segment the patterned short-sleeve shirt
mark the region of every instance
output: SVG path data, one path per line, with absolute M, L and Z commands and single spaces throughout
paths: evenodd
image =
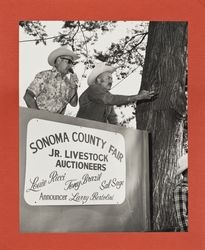
M 43 71 L 37 74 L 34 79 L 29 86 L 28 89 L 29 90 L 35 95 L 38 108 L 42 110 L 45 110 L 56 113 L 60 113 L 64 107 L 68 104 L 73 96 L 73 90 L 70 86 L 70 82 L 68 78 L 66 76 L 62 78 L 60 73 L 56 70 L 56 68 L 51 69 L 53 70 L 49 70 Z

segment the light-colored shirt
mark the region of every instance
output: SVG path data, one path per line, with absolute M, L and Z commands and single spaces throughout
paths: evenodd
M 60 113 L 66 106 L 71 100 L 75 93 L 75 91 L 71 88 L 69 79 L 65 76 L 62 78 L 61 74 L 57 71 L 55 67 L 51 70 L 47 70 L 41 72 L 36 75 L 34 80 L 31 83 L 28 88 L 35 96 L 37 105 L 39 109 L 44 110 L 45 110 L 56 113 Z

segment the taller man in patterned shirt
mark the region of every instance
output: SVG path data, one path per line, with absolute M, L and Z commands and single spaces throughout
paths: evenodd
M 48 58 L 48 62 L 53 68 L 50 70 L 43 71 L 37 74 L 34 79 L 29 86 L 24 96 L 24 100 L 29 108 L 44 110 L 55 113 L 64 114 L 68 103 L 72 106 L 76 106 L 78 101 L 77 88 L 77 84 L 78 80 L 77 75 L 73 72 L 72 67 L 74 61 L 80 57 L 70 50 L 65 47 L 60 47 L 49 54 Z M 66 76 L 70 72 L 70 79 Z
M 175 189 L 174 192 L 174 196 L 175 208 L 178 222 L 178 226 L 177 231 L 185 232 L 188 231 L 188 155 L 186 154 L 179 158 L 178 163 L 179 167 L 177 171 L 177 176 L 179 175 L 183 175 L 180 177 L 182 177 L 181 181 L 177 184 Z

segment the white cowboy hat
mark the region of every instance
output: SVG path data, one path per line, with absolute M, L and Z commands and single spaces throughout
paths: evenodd
M 177 174 L 176 172 L 177 175 L 181 174 L 184 170 L 188 169 L 188 154 L 186 154 L 182 156 L 178 159 L 178 163 L 179 167 L 177 170 Z
M 72 51 L 68 49 L 64 46 L 62 47 L 61 47 L 57 49 L 56 49 L 49 54 L 48 58 L 48 62 L 51 66 L 55 66 L 55 61 L 57 57 L 62 56 L 68 56 L 72 58 L 73 60 L 74 61 L 80 58 L 79 56 Z
M 113 73 L 117 68 L 117 67 L 110 66 L 103 62 L 104 63 L 100 63 L 96 64 L 95 68 L 93 70 L 88 77 L 87 83 L 89 84 L 87 85 L 91 85 L 95 83 L 95 79 L 98 78 L 96 77 L 102 73 L 107 72 Z

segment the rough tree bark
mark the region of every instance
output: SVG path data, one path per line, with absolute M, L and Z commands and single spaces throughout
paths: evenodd
M 187 22 L 150 22 L 149 26 L 148 41 L 146 51 L 145 62 L 143 71 L 141 89 L 154 90 L 158 93 L 158 97 L 152 101 L 138 103 L 136 112 L 137 128 L 149 131 L 151 144 L 150 151 L 150 165 L 151 199 L 152 209 L 151 213 L 152 231 L 173 231 L 176 223 L 173 199 L 173 190 L 175 183 L 175 177 L 177 165 L 177 160 L 182 153 L 183 127 L 183 119 L 186 108 L 186 102 L 185 89 L 187 62 Z

